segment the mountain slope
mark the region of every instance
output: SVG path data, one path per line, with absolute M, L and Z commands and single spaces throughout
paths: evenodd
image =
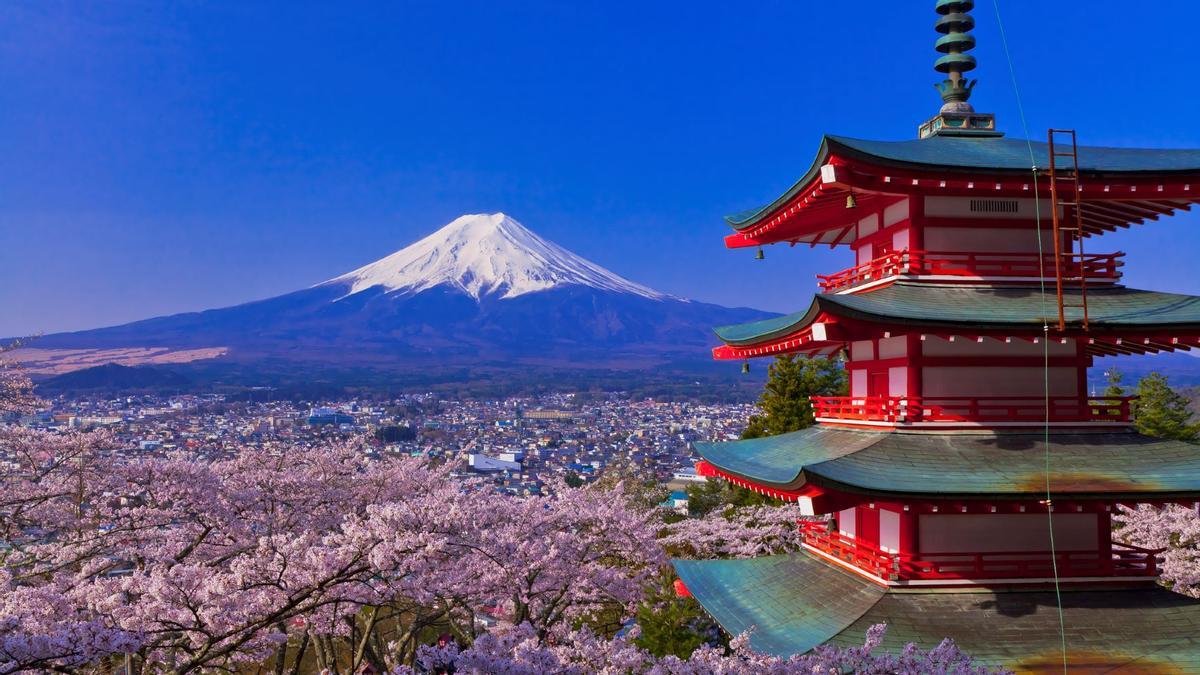
M 616 367 L 643 368 L 666 362 L 709 360 L 713 326 L 764 318 L 766 314 L 755 310 L 727 308 L 673 297 L 628 280 L 543 239 L 504 214 L 463 216 L 423 239 L 376 262 L 304 290 L 232 307 L 156 318 L 104 329 L 48 336 L 38 341 L 39 348 L 112 348 L 147 346 L 187 349 L 218 346 L 228 349 L 225 359 L 244 362 L 265 359 L 375 367 L 484 364 L 512 367 L 524 364 L 550 364 L 577 368 Z
M 51 395 L 64 392 L 99 391 L 113 393 L 122 393 L 147 391 L 162 392 L 177 392 L 187 390 L 193 383 L 187 378 L 177 373 L 158 368 L 143 366 L 130 367 L 114 363 L 78 370 L 53 377 L 38 383 L 38 393 Z

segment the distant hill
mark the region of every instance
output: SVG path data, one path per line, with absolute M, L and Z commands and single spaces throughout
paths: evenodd
M 133 393 L 170 393 L 189 390 L 193 385 L 192 380 L 178 373 L 152 366 L 127 366 L 116 364 L 107 364 L 67 373 L 47 379 L 39 383 L 37 390 L 40 394 L 53 395 L 63 393 L 101 392 L 114 394 Z
M 723 307 L 668 295 L 624 278 L 542 238 L 501 213 L 463 216 L 410 246 L 366 266 L 311 287 L 274 298 L 226 308 L 155 318 L 120 326 L 40 337 L 35 346 L 44 352 L 72 350 L 111 350 L 115 355 L 137 348 L 167 351 L 154 358 L 199 354 L 188 373 L 197 378 L 210 363 L 223 373 L 281 371 L 299 374 L 329 369 L 435 375 L 460 369 L 519 372 L 531 369 L 650 372 L 679 364 L 711 364 L 714 326 L 752 321 L 774 315 L 752 309 Z
M 1097 358 L 1089 372 L 1089 385 L 1101 390 L 1105 384 L 1105 373 L 1114 367 L 1123 374 L 1125 386 L 1134 387 L 1142 377 L 1152 372 L 1158 372 L 1166 376 L 1173 388 L 1200 387 L 1200 359 L 1187 352 L 1176 352 L 1146 355 Z

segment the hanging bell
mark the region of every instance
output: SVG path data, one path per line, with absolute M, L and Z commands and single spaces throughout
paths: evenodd
M 765 259 L 765 255 L 763 249 L 759 248 L 756 253 L 755 258 L 755 260 L 761 260 Z
M 744 362 L 742 365 L 742 373 L 747 375 L 750 371 L 750 366 L 749 362 Z
M 852 209 L 857 208 L 857 202 L 853 192 L 850 192 L 847 197 L 846 202 L 846 209 Z

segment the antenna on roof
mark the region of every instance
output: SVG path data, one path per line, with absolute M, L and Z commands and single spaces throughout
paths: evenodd
M 934 29 L 943 35 L 935 42 L 935 49 L 943 55 L 936 60 L 934 67 L 936 71 L 946 74 L 947 79 L 935 86 L 941 95 L 943 104 L 938 115 L 921 126 L 919 130 L 920 139 L 935 136 L 965 135 L 974 136 L 1001 136 L 995 129 L 995 115 L 990 113 L 976 113 L 968 101 L 977 81 L 967 78 L 964 74 L 976 68 L 976 59 L 967 53 L 975 47 L 975 37 L 968 33 L 976 26 L 970 12 L 974 7 L 974 0 L 937 0 L 936 9 L 939 16 Z

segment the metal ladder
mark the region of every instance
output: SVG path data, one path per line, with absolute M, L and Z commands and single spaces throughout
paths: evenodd
M 1067 324 L 1066 309 L 1082 309 L 1082 327 L 1085 332 L 1089 327 L 1086 275 L 1083 260 L 1083 244 L 1084 234 L 1080 204 L 1081 194 L 1076 134 L 1075 130 L 1059 129 L 1048 129 L 1049 172 L 1052 206 L 1052 214 L 1058 311 L 1058 331 L 1065 331 Z M 1079 290 L 1078 300 L 1064 294 L 1064 286 L 1077 283 Z M 1068 139 L 1070 151 L 1058 150 L 1057 146 L 1066 147 Z M 1068 157 L 1070 166 L 1061 165 Z M 1060 143 L 1056 146 L 1056 136 L 1060 138 Z

